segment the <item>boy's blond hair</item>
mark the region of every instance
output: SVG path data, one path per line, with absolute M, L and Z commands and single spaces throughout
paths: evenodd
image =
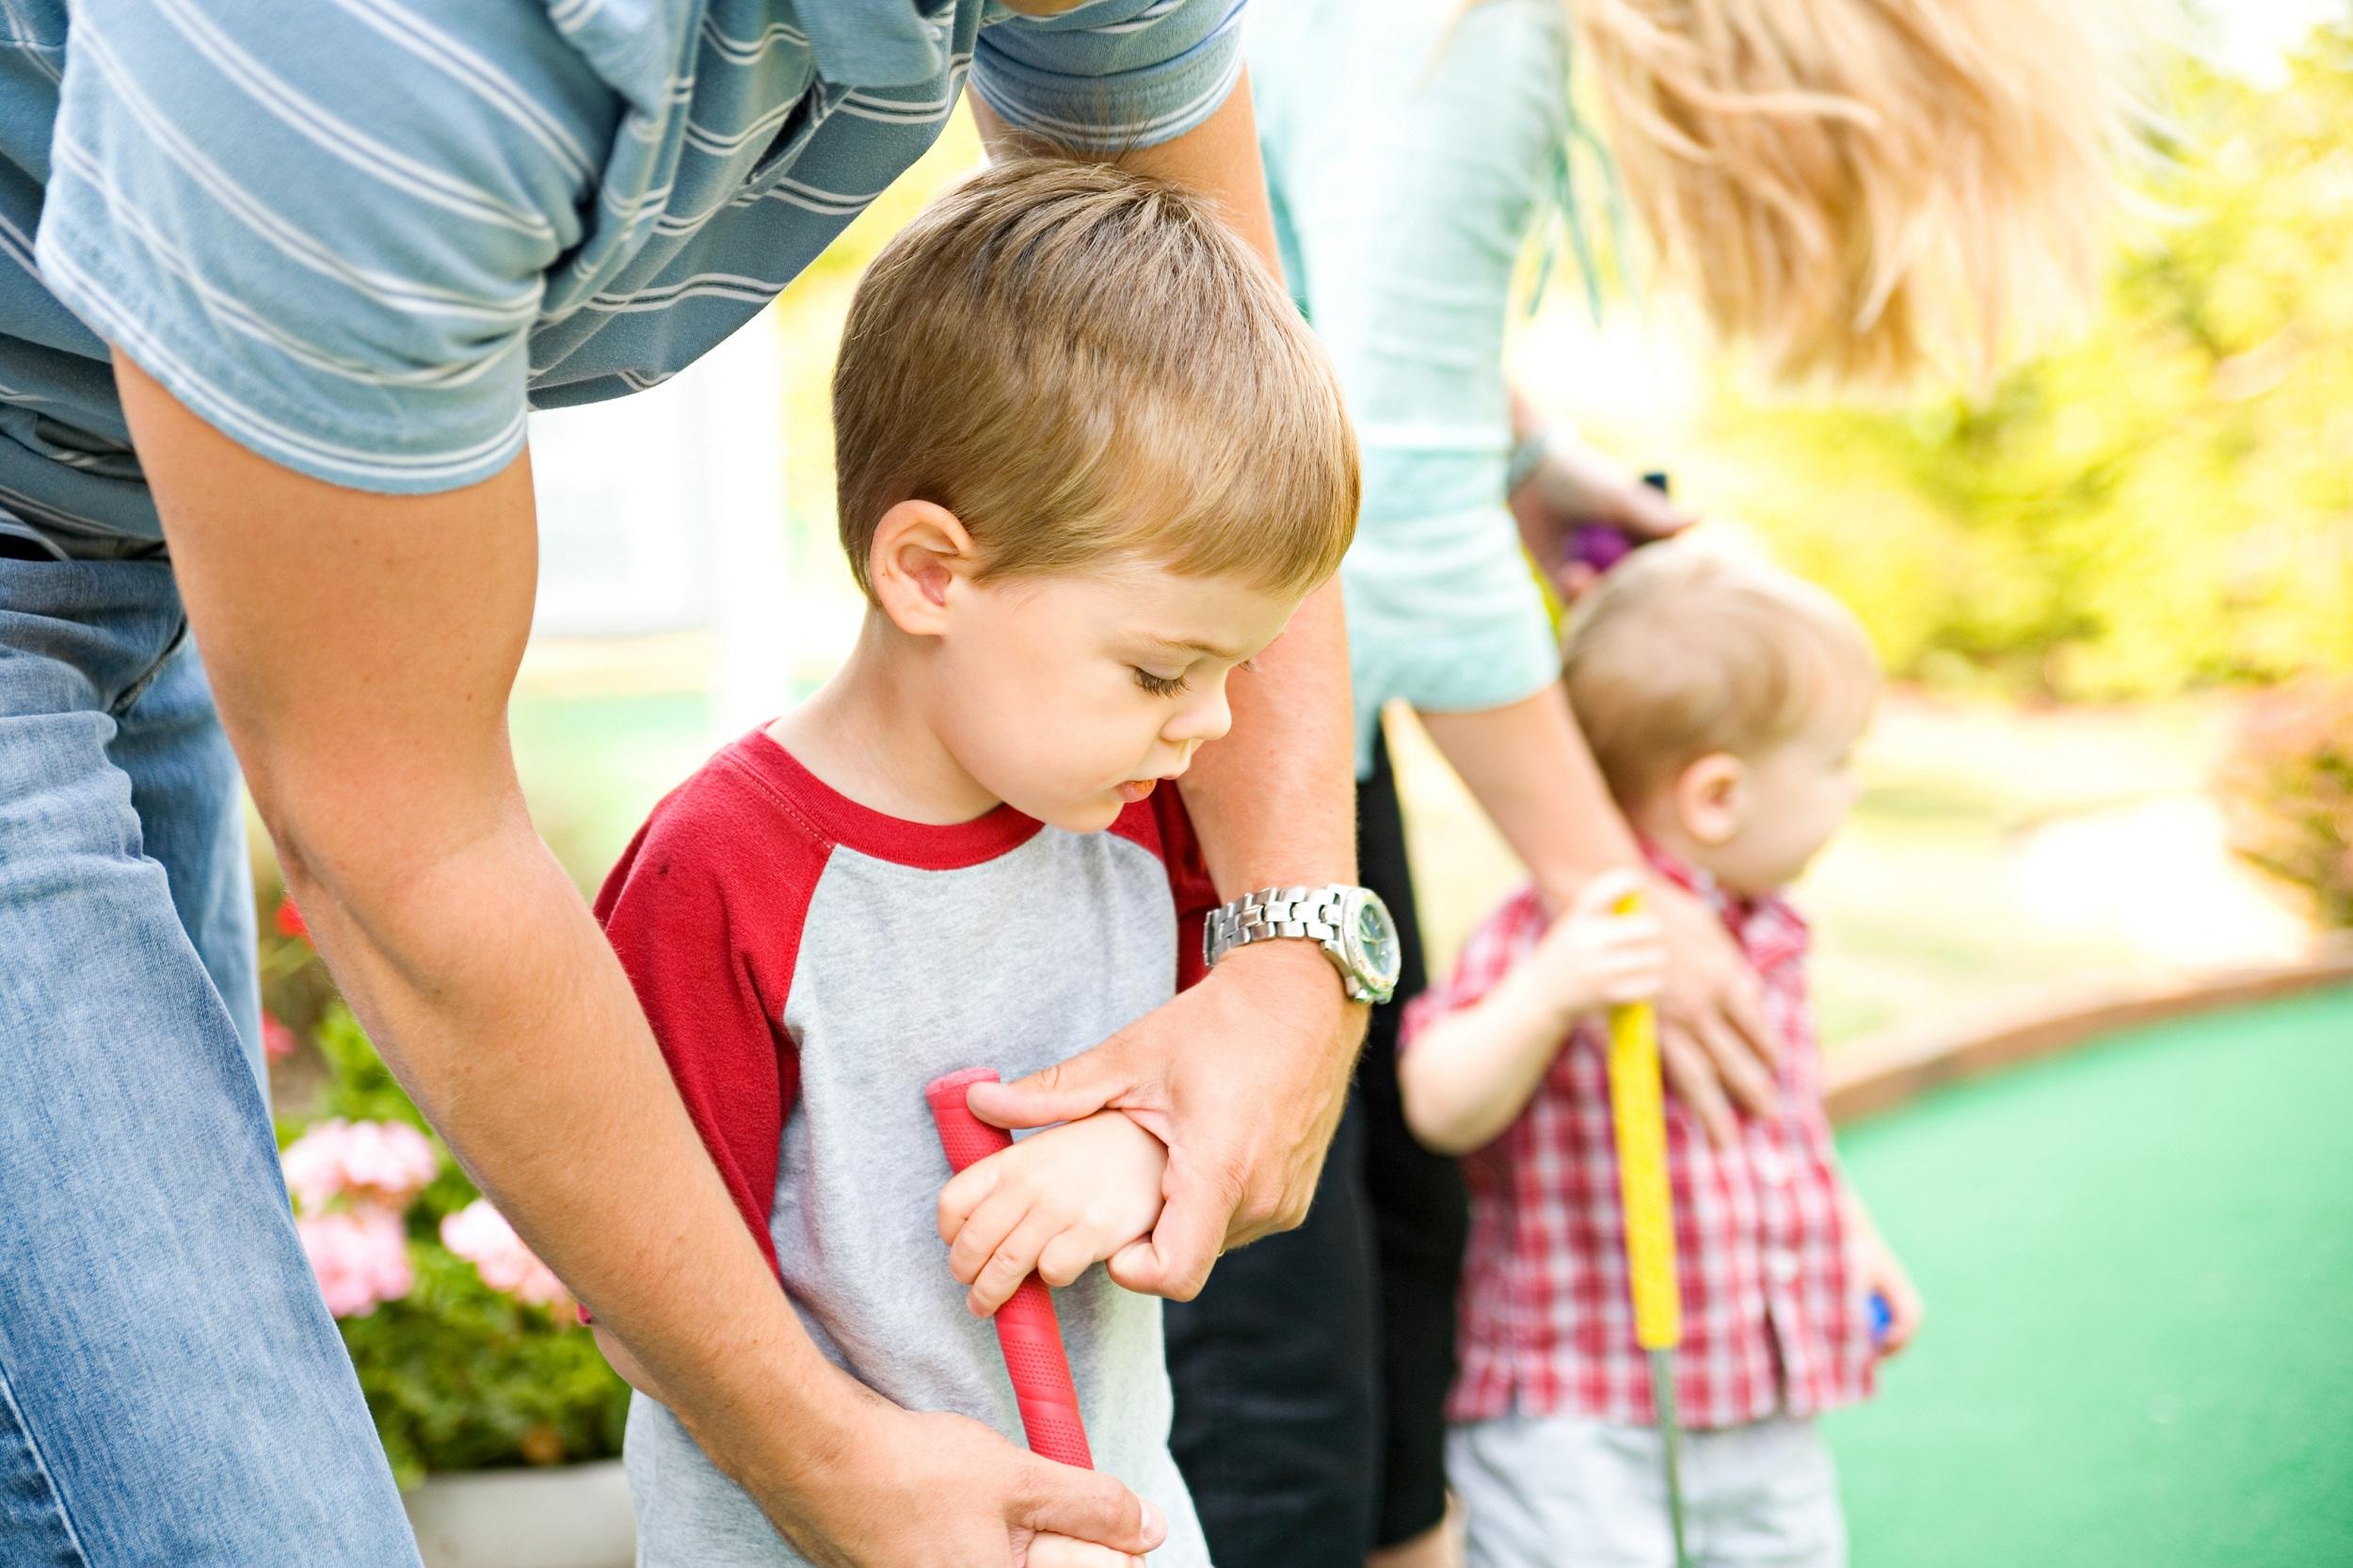
M 857 286 L 833 385 L 840 531 L 855 574 L 871 598 L 867 557 L 879 519 L 902 500 L 928 500 L 954 513 L 979 547 L 983 577 L 1060 573 L 1115 557 L 1141 558 L 1190 576 L 1235 576 L 1272 592 L 1304 593 L 1334 572 L 1352 537 L 1358 503 L 1358 456 L 1333 369 L 1289 297 L 1203 197 L 1160 180 L 1097 164 L 1028 159 L 994 164 L 934 201 L 883 249 Z
M 1609 572 L 1575 616 L 1564 645 L 1564 680 L 1572 707 L 1611 793 L 1624 808 L 1639 806 L 1700 757 L 1721 752 L 1751 759 L 1818 725 L 1848 724 L 1860 732 L 1878 692 L 1879 666 L 1863 629 L 1845 605 L 1818 586 L 1774 568 L 1730 559 L 1693 540 L 1677 540 L 1644 546 Z

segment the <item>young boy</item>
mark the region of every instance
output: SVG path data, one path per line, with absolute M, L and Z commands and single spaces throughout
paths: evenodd
M 870 609 L 847 663 L 804 706 L 728 746 L 661 804 L 609 878 L 597 904 L 705 1143 L 816 1344 L 849 1373 L 903 1407 L 959 1413 L 1023 1440 L 989 1312 L 1033 1269 L 1050 1284 L 1096 1461 L 1167 1517 L 1166 1568 L 1201 1568 L 1208 1552 L 1166 1444 L 1171 1416 L 1158 1301 L 1119 1290 L 1095 1264 L 1147 1239 L 1159 1213 L 1166 1149 L 1125 1114 L 1108 1112 L 1031 1135 L 952 1183 L 922 1088 L 948 1071 L 986 1064 L 1009 1080 L 1081 1051 L 1169 999 L 1180 981 L 1179 919 L 1214 904 L 1170 784 L 1230 723 L 1225 689 L 1340 561 L 1357 510 L 1357 456 L 1331 370 L 1286 296 L 1202 200 L 1161 183 L 1092 165 L 998 165 L 936 201 L 876 258 L 855 296 L 834 385 L 840 532 Z M 644 1565 L 797 1564 L 803 1561 L 641 1382 L 625 1442 Z M 1026 1544 L 1028 1568 L 1132 1561 L 1095 1546 L 1044 1535 Z
M 1753 963 L 1781 1037 L 1779 1114 L 1743 1119 L 1734 1143 L 1711 1147 L 1696 1120 L 1671 1099 L 1667 1128 L 1685 1319 L 1675 1393 L 1688 1435 L 1681 1470 L 1688 1548 L 1696 1565 L 1837 1568 L 1846 1553 L 1833 1472 L 1811 1416 L 1868 1395 L 1874 1358 L 1867 1298 L 1884 1295 L 1894 1318 L 1881 1352 L 1897 1350 L 1917 1324 L 1917 1296 L 1838 1175 L 1801 972 L 1806 927 L 1780 895 L 1840 824 L 1856 793 L 1849 755 L 1876 699 L 1877 667 L 1854 618 L 1826 594 L 1778 572 L 1735 565 L 1679 540 L 1643 548 L 1604 580 L 1572 629 L 1563 660 L 1570 700 L 1613 794 L 1659 873 L 1712 901 Z M 1634 1337 L 1605 1063 L 1604 1011 L 1657 994 L 1665 953 L 1652 917 L 1611 912 L 1635 879 L 1597 878 L 1565 913 L 1549 921 L 1532 888 L 1506 902 L 1472 936 L 1453 978 L 1408 1010 L 1399 1073 L 1409 1125 L 1433 1149 L 1464 1154 L 1474 1203 L 1448 1467 L 1466 1512 L 1471 1568 L 1673 1568 L 1660 1446 L 1645 1359 Z

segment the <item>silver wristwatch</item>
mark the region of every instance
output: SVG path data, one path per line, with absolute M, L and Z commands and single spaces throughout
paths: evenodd
M 1302 937 L 1316 942 L 1338 970 L 1350 1000 L 1376 1004 L 1388 1001 L 1394 991 L 1402 962 L 1395 920 L 1379 896 L 1366 888 L 1336 884 L 1318 887 L 1268 888 L 1252 891 L 1209 912 L 1204 933 L 1205 961 L 1213 968 L 1233 948 L 1279 937 Z

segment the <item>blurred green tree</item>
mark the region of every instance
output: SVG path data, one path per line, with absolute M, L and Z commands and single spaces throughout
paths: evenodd
M 1754 520 L 1785 562 L 1840 592 L 1866 620 L 1893 673 L 1936 684 L 2080 699 L 2162 696 L 2210 684 L 2273 681 L 2303 668 L 2353 669 L 2353 26 L 2315 31 L 2275 88 L 2258 88 L 2190 61 L 2179 67 L 2172 137 L 2149 185 L 2154 200 L 2113 273 L 2098 320 L 2080 337 L 2018 367 L 1979 398 L 1947 392 L 1898 409 L 1804 409 L 1761 402 L 1726 383 L 1702 439 L 1736 493 L 1713 498 Z

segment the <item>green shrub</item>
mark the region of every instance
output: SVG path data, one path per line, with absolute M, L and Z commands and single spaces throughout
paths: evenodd
M 432 1471 L 563 1463 L 618 1454 L 630 1390 L 607 1367 L 567 1301 L 536 1305 L 486 1281 L 476 1264 L 454 1254 L 442 1239 L 442 1222 L 473 1205 L 480 1195 L 400 1087 L 344 1003 L 328 1001 L 312 1036 L 326 1069 L 324 1084 L 303 1117 L 280 1124 L 281 1147 L 323 1122 L 386 1123 L 416 1128 L 430 1144 L 436 1169 L 419 1192 L 402 1197 L 399 1214 L 414 1280 L 395 1298 L 346 1307 L 339 1327 L 395 1476 L 406 1486 Z M 367 1200 L 337 1197 L 329 1209 Z
M 2220 782 L 2235 849 L 2254 864 L 2310 893 L 2319 919 L 2334 927 L 2353 927 L 2353 681 L 2309 679 L 2263 695 L 2249 702 Z

